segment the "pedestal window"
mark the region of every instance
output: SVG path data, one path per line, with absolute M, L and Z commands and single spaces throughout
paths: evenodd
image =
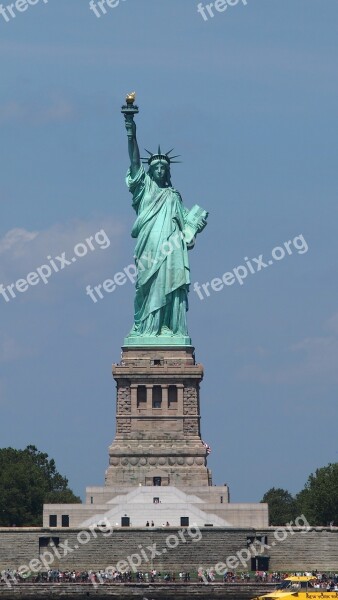
M 176 385 L 169 385 L 168 390 L 168 407 L 171 408 L 177 408 L 177 404 L 178 396 L 177 389 Z
M 145 385 L 141 385 L 137 387 L 137 406 L 138 408 L 142 408 L 146 407 L 147 397 L 147 390 Z
M 152 406 L 154 408 L 161 408 L 162 406 L 162 390 L 161 386 L 156 385 L 153 387 Z

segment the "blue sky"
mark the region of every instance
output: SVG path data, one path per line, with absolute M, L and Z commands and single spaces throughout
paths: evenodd
M 190 295 L 189 328 L 198 360 L 206 368 L 202 389 L 202 434 L 213 450 L 209 462 L 216 484 L 229 483 L 232 501 L 258 501 L 272 485 L 299 492 L 311 471 L 337 459 L 338 310 L 337 299 L 337 66 L 338 6 L 336 0 L 247 0 L 205 21 L 197 11 L 197 0 L 124 0 L 97 19 L 86 0 L 43 0 L 8 21 L 0 16 L 1 85 L 0 96 L 0 282 L 6 287 L 46 263 L 46 256 L 71 256 L 75 246 L 102 229 L 111 240 L 108 248 L 99 247 L 49 278 L 49 284 L 38 283 L 8 302 L 0 295 L 0 445 L 22 448 L 31 443 L 51 455 L 76 492 L 82 495 L 86 485 L 102 485 L 115 425 L 115 384 L 111 375 L 111 363 L 119 361 L 121 343 L 132 325 L 133 289 L 130 281 L 94 304 L 85 293 L 86 286 L 99 284 L 131 263 L 134 243 L 130 236 L 134 215 L 124 179 L 128 163 L 126 136 L 120 108 L 126 92 L 136 89 L 140 113 L 137 119 L 140 147 L 155 149 L 159 141 L 165 150 L 174 146 L 184 162 L 171 168 L 173 185 L 180 191 L 187 208 L 197 203 L 209 210 L 209 223 L 191 255 L 191 281 L 208 282 L 260 255 L 269 260 L 272 249 L 302 234 L 309 250 L 293 253 L 252 275 L 201 300 L 192 289 Z

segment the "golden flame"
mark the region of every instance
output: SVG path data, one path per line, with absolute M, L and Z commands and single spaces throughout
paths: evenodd
M 126 100 L 127 104 L 133 104 L 135 100 L 136 96 L 136 94 L 135 92 L 131 92 L 133 93 L 129 93 L 126 97 Z

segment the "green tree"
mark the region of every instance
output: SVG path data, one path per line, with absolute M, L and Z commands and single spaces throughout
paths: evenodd
M 314 474 L 310 474 L 304 488 L 296 497 L 299 508 L 299 513 L 304 514 L 309 523 L 312 525 L 326 526 L 333 522 L 336 525 L 338 525 L 338 463 L 329 463 L 328 466 L 317 469 Z
M 44 503 L 72 503 L 81 502 L 80 498 L 75 496 L 68 486 L 68 480 L 60 475 L 56 469 L 55 461 L 49 458 L 46 453 L 39 452 L 35 446 L 30 445 L 23 450 L 18 450 L 11 448 L 0 449 L 0 526 L 10 526 L 14 524 L 18 526 L 42 526 L 42 509 Z
M 269 525 L 281 526 L 286 524 L 293 520 L 297 517 L 297 504 L 295 499 L 288 491 L 281 488 L 272 488 L 265 493 L 261 502 L 269 504 Z

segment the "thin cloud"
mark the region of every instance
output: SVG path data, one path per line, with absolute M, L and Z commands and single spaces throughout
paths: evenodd
M 18 228 L 14 228 L 6 233 L 4 237 L 0 241 L 0 255 L 5 253 L 12 252 L 13 256 L 18 256 L 23 255 L 26 249 L 26 245 L 33 240 L 38 236 L 38 232 L 30 232 L 24 229 Z
M 31 351 L 24 348 L 22 344 L 16 341 L 13 337 L 5 336 L 0 343 L 0 362 L 4 362 L 16 360 L 20 358 L 25 357 L 31 355 Z M 1 393 L 1 387 L 0 388 L 0 395 Z M 1 386 L 1 381 L 0 385 Z
M 206 67 L 210 70 L 226 69 L 228 73 L 240 73 L 243 78 L 252 77 L 259 79 L 266 78 L 266 70 L 270 69 L 274 74 L 293 73 L 315 76 L 332 76 L 332 83 L 336 86 L 335 78 L 336 70 L 334 55 L 329 61 L 327 54 L 319 55 L 318 48 L 301 50 L 281 45 L 270 46 L 267 53 L 264 44 L 258 45 L 248 40 L 246 44 L 238 44 L 233 53 L 225 54 L 223 43 L 214 43 L 207 54 L 202 46 L 195 49 L 193 62 L 189 53 L 183 54 L 180 47 L 171 49 L 171 61 L 166 65 L 168 69 L 177 70 L 191 69 L 196 70 Z M 102 66 L 102 60 L 107 65 L 120 66 L 130 66 L 130 53 L 118 54 L 112 52 L 109 44 L 97 44 L 93 47 L 89 45 L 71 43 L 61 43 L 57 44 L 36 42 L 29 43 L 23 42 L 1 41 L 0 46 L 0 52 L 21 59 L 31 58 L 43 62 L 47 60 L 58 60 L 63 61 L 69 59 L 88 66 L 88 62 Z M 145 63 L 154 66 L 163 65 L 163 57 L 159 54 L 153 52 L 153 46 L 151 40 L 145 40 L 142 54 L 133 55 L 133 64 L 141 66 Z
M 75 109 L 71 103 L 64 99 L 60 98 L 49 101 L 49 103 L 42 106 L 37 104 L 24 104 L 14 100 L 8 102 L 0 106 L 0 124 L 6 124 L 16 122 L 23 122 L 23 121 L 37 125 L 51 122 L 64 121 L 68 120 L 74 117 L 75 113 Z
M 338 373 L 337 369 L 338 359 L 338 313 L 336 313 L 323 325 L 323 329 L 329 328 L 331 334 L 305 338 L 299 341 L 287 348 L 281 350 L 285 359 L 287 355 L 290 365 L 265 368 L 262 364 L 249 364 L 245 365 L 238 371 L 237 376 L 240 380 L 254 381 L 258 383 L 269 385 L 272 384 L 280 384 L 317 383 L 321 380 L 326 384 L 330 384 L 338 382 Z
M 0 241 L 0 254 L 1 258 L 0 275 L 0 283 L 6 286 L 21 278 L 25 278 L 28 273 L 35 272 L 37 268 L 47 264 L 54 258 L 64 255 L 68 262 L 72 262 L 75 247 L 80 244 L 88 249 L 83 257 L 79 257 L 75 260 L 76 264 L 70 265 L 56 273 L 50 278 L 50 282 L 58 280 L 62 286 L 61 282 L 70 279 L 78 285 L 83 285 L 83 280 L 94 281 L 107 278 L 110 274 L 124 266 L 119 257 L 123 247 L 125 232 L 124 226 L 115 219 L 103 217 L 105 218 L 96 218 L 86 221 L 77 220 L 53 225 L 49 228 L 38 232 L 19 228 L 15 228 L 7 232 Z M 91 249 L 88 243 L 90 238 L 94 247 Z M 94 237 L 99 233 L 98 238 Z
M 51 106 L 46 108 L 42 113 L 40 117 L 43 122 L 60 121 L 69 120 L 75 113 L 73 106 L 68 102 L 62 99 L 59 99 L 51 104 Z

